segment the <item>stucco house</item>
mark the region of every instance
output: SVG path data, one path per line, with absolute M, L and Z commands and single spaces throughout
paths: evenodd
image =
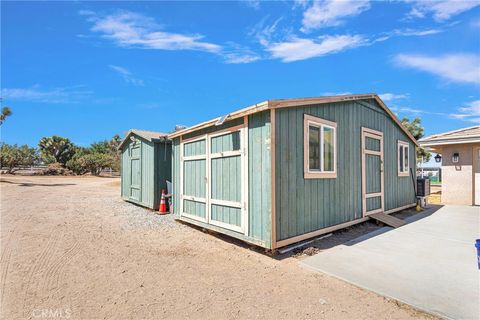
M 441 155 L 442 175 L 442 203 L 447 204 L 480 205 L 480 126 L 474 126 L 448 132 L 436 134 L 419 140 L 420 145 L 428 149 Z

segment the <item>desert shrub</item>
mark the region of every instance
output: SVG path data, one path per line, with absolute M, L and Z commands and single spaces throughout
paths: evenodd
M 16 144 L 12 145 L 6 144 L 2 144 L 0 147 L 0 163 L 1 167 L 8 167 L 8 173 L 13 173 L 21 166 L 31 166 L 37 164 L 39 161 L 39 156 L 37 150 L 26 145 L 18 146 Z
M 88 172 L 88 169 L 84 167 L 85 163 L 85 161 L 81 158 L 84 156 L 91 153 L 91 150 L 88 148 L 80 147 L 76 147 L 74 156 L 68 161 L 67 161 L 65 166 L 75 174 L 80 175 L 84 174 Z
M 48 165 L 48 167 L 42 171 L 42 174 L 45 175 L 72 175 L 73 173 L 72 171 L 64 167 L 61 163 L 56 162 Z
M 89 172 L 93 175 L 99 175 L 102 169 L 107 168 L 112 168 L 115 164 L 116 160 L 114 156 L 110 154 L 98 153 L 89 153 L 78 157 L 74 157 L 71 161 L 68 162 L 67 166 L 79 174 Z

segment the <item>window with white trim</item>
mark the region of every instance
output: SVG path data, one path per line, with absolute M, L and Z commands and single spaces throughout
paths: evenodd
M 328 120 L 305 114 L 304 117 L 304 175 L 305 179 L 324 178 L 336 178 L 336 123 Z
M 408 142 L 398 140 L 398 147 L 397 149 L 398 151 L 397 158 L 398 156 L 398 175 L 401 176 L 409 176 L 409 146 Z

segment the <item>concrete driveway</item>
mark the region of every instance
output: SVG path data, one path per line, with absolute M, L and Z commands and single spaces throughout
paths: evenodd
M 406 220 L 408 224 L 397 229 L 386 227 L 343 244 L 321 252 L 300 262 L 302 266 L 331 275 L 356 285 L 411 305 L 417 308 L 446 318 L 459 319 L 480 319 L 479 273 L 476 260 L 475 239 L 479 238 L 480 218 L 480 207 L 456 206 L 433 207 Z

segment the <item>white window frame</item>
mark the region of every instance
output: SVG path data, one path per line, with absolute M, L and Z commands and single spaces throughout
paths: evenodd
M 399 140 L 397 142 L 397 170 L 398 176 L 409 176 L 410 152 L 409 154 L 409 143 L 405 141 Z M 403 169 L 401 166 L 401 161 L 400 157 L 401 153 L 403 156 Z M 405 154 L 407 154 L 407 161 L 405 161 Z M 403 153 L 400 152 L 401 148 L 403 148 Z
M 304 179 L 330 179 L 337 178 L 337 124 L 334 122 L 310 115 L 304 113 Z M 320 131 L 320 170 L 311 170 L 309 163 L 309 126 L 319 127 Z M 323 128 L 328 128 L 333 129 L 333 148 L 334 146 L 333 155 L 333 171 L 324 171 L 324 146 Z

